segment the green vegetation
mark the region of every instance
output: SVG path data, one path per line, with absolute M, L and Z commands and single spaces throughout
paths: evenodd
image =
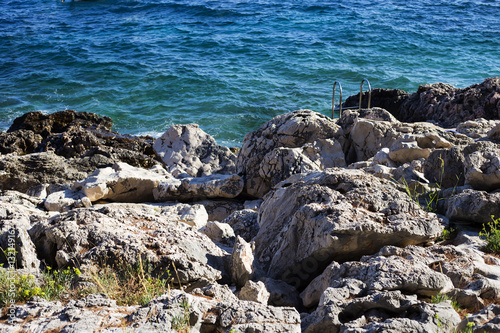
M 8 304 L 12 301 L 17 302 L 25 302 L 30 298 L 34 296 L 39 296 L 48 300 L 60 300 L 70 292 L 73 279 L 81 275 L 79 268 L 67 268 L 63 270 L 53 270 L 48 266 L 46 270 L 38 278 L 31 274 L 27 275 L 20 275 L 15 273 L 10 277 L 8 272 L 4 269 L 0 270 L 0 306 L 4 306 Z M 10 291 L 10 286 L 14 287 Z
M 48 266 L 40 275 L 21 275 L 15 272 L 9 272 L 4 269 L 0 269 L 0 306 L 7 306 L 11 301 L 24 303 L 33 296 L 38 296 L 48 300 L 58 300 L 65 301 L 69 299 L 76 299 L 93 293 L 100 292 L 104 293 L 112 299 L 116 300 L 118 305 L 145 305 L 153 298 L 168 292 L 171 278 L 168 269 L 165 273 L 167 279 L 154 278 L 152 265 L 148 264 L 144 265 L 140 257 L 138 263 L 134 265 L 123 263 L 115 267 L 105 266 L 101 268 L 93 267 L 82 273 L 80 269 L 68 267 L 62 270 L 55 270 Z M 87 280 L 88 284 L 75 285 L 76 280 Z
M 448 296 L 444 294 L 439 293 L 436 295 L 431 297 L 431 303 L 437 304 L 440 303 L 448 301 L 450 301 L 452 306 L 455 311 L 459 312 L 461 309 L 459 303 L 454 300 Z
M 190 332 L 190 306 L 187 300 L 186 301 L 185 297 L 181 303 L 181 305 L 184 311 L 181 315 L 175 316 L 172 319 L 172 328 L 179 332 L 180 333 L 186 333 Z
M 488 243 L 481 249 L 485 252 L 500 255 L 500 218 L 496 219 L 492 215 L 492 221 L 484 225 L 482 231 L 478 234 Z
M 167 270 L 165 274 L 167 277 L 164 279 L 153 277 L 153 268 L 151 264 L 142 262 L 140 256 L 138 262 L 134 265 L 122 262 L 114 267 L 106 266 L 98 270 L 94 267 L 87 272 L 95 286 L 93 287 L 84 289 L 79 293 L 84 295 L 97 292 L 102 292 L 112 299 L 116 300 L 118 305 L 135 305 L 133 304 L 146 305 L 152 299 L 165 293 L 170 289 L 171 273 Z
M 437 240 L 442 241 L 450 240 L 453 236 L 453 235 L 456 231 L 456 229 L 450 226 L 446 228 L 445 228 L 442 233 L 441 237 Z

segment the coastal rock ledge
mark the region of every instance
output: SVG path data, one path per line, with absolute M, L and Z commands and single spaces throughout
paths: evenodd
M 371 109 L 348 110 L 337 120 L 310 110 L 299 110 L 277 116 L 246 135 L 239 151 L 221 146 L 196 124 L 174 125 L 158 138 L 113 133 L 111 119 L 91 113 L 69 110 L 48 114 L 33 111 L 15 119 L 8 131 L 0 133 L 0 244 L 4 255 L 0 255 L 0 301 L 2 306 L 0 332 L 412 332 L 500 332 L 500 78 L 492 78 L 462 90 L 443 83 L 421 86 L 414 95 L 398 90 L 376 89 Z M 116 288 L 103 279 L 126 274 L 130 284 Z

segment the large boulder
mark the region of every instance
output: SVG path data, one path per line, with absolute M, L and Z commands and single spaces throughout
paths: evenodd
M 357 285 L 359 289 L 355 292 L 351 291 L 349 296 L 358 296 L 372 293 L 376 291 L 385 291 L 398 290 L 404 293 L 430 297 L 440 293 L 445 293 L 453 289 L 452 281 L 446 275 L 436 272 L 423 263 L 396 256 L 391 256 L 387 257 L 383 256 L 374 255 L 364 257 L 358 262 L 352 261 L 341 264 L 333 262 L 329 265 L 322 274 L 313 280 L 301 294 L 305 306 L 309 307 L 318 303 L 324 291 L 329 287 L 352 286 Z
M 442 127 L 454 127 L 465 121 L 483 118 L 488 120 L 500 118 L 500 77 L 487 78 L 484 82 L 462 89 L 458 89 L 448 84 L 439 83 L 420 86 L 416 93 L 409 96 L 401 106 L 399 120 L 407 122 L 430 121 L 439 123 Z
M 424 212 L 407 194 L 400 192 L 393 182 L 377 178 L 360 170 L 334 168 L 324 171 L 292 176 L 267 195 L 261 207 L 259 219 L 260 229 L 255 239 L 256 249 L 256 257 L 264 266 L 270 277 L 281 279 L 297 288 L 304 287 L 333 260 L 340 261 L 356 260 L 364 255 L 376 253 L 382 246 L 391 244 L 401 246 L 424 243 L 435 239 L 441 235 L 443 227 L 435 214 Z
M 338 166 L 345 166 L 345 162 L 343 150 L 344 140 L 343 131 L 331 118 L 309 110 L 300 110 L 277 116 L 254 131 L 246 135 L 236 163 L 237 172 L 245 178 L 245 187 L 243 193 L 260 198 L 275 185 L 293 174 L 311 171 L 316 171 Z
M 489 193 L 484 191 L 479 191 L 471 189 L 465 189 L 455 194 L 446 200 L 446 215 L 450 220 L 467 221 L 480 227 L 484 224 L 488 223 L 492 221 L 492 215 L 496 218 L 500 218 L 500 192 Z
M 117 204 L 97 205 L 87 209 L 76 209 L 39 222 L 30 229 L 29 233 L 37 249 L 38 254 L 51 267 L 64 267 L 69 264 L 92 265 L 100 265 L 105 264 L 113 266 L 124 262 L 132 265 L 138 262 L 139 258 L 152 264 L 157 275 L 166 277 L 167 271 L 173 272 L 172 277 L 175 284 L 190 288 L 206 285 L 222 278 L 225 273 L 224 262 L 228 254 L 217 246 L 206 236 L 196 231 L 202 224 L 201 218 L 206 225 L 208 215 L 203 206 L 182 204 Z
M 20 156 L 14 155 L 6 155 L 0 156 L 0 190 L 15 190 L 21 192 L 26 193 L 31 189 L 42 184 L 48 184 L 69 185 L 76 181 L 87 177 L 88 173 L 80 168 L 74 161 L 68 160 L 51 152 L 44 152 Z
M 349 299 L 349 292 L 340 288 L 329 288 L 323 296 L 319 307 L 313 312 L 304 318 L 302 322 L 302 332 L 309 333 L 316 333 L 329 332 L 333 333 L 344 332 L 360 333 L 383 332 L 407 332 L 411 333 L 448 331 L 452 331 L 460 321 L 460 317 L 449 303 L 431 304 L 418 300 L 416 295 L 407 295 L 397 290 L 393 291 L 377 292 L 359 298 Z
M 167 167 L 167 170 L 176 177 L 182 174 L 187 174 L 192 177 L 197 177 L 206 176 L 218 173 L 225 174 L 230 174 L 234 173 L 236 156 L 232 153 L 228 147 L 218 145 L 213 137 L 206 133 L 196 124 L 191 124 L 187 125 L 172 125 L 162 136 L 155 140 L 153 147 Z
M 435 125 L 428 123 L 405 123 L 390 121 L 382 121 L 373 119 L 361 118 L 356 118 L 352 125 L 347 123 L 346 126 L 351 126 L 349 134 L 350 150 L 348 154 L 352 161 L 363 161 L 375 156 L 381 149 L 386 148 L 390 149 L 389 157 L 395 162 L 405 163 L 422 157 L 427 158 L 434 149 L 445 148 L 449 148 L 455 145 L 462 145 L 472 142 L 472 139 L 462 134 L 447 131 Z
M 71 110 L 66 110 L 44 115 L 41 111 L 30 112 L 14 120 L 13 124 L 6 133 L 0 133 L 0 153 L 14 153 L 20 155 L 49 151 L 66 158 L 93 159 L 95 154 L 98 159 L 112 159 L 100 167 L 109 166 L 116 162 L 121 161 L 139 167 L 149 168 L 158 163 L 159 158 L 153 148 L 153 138 L 147 136 L 139 137 L 128 135 L 124 135 L 111 131 L 112 121 L 109 117 L 101 117 L 96 114 Z M 97 167 L 89 169 L 90 172 L 94 171 Z
M 453 147 L 449 149 L 435 149 L 429 156 L 424 164 L 424 176 L 431 182 L 435 182 L 442 188 L 449 188 L 466 185 L 470 185 L 477 190 L 484 190 L 491 191 L 500 188 L 500 163 L 498 157 L 500 153 L 500 144 L 489 141 L 479 141 L 466 145 Z

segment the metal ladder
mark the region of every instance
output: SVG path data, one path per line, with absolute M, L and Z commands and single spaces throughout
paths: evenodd
M 341 118 L 342 114 L 342 87 L 339 81 L 335 81 L 333 85 L 332 107 L 332 119 L 334 119 L 334 112 L 335 110 L 339 110 L 339 119 Z M 366 78 L 363 78 L 361 82 L 360 89 L 359 104 L 358 106 L 348 107 L 343 108 L 346 109 L 354 109 L 358 108 L 359 111 L 361 108 L 362 100 L 363 84 L 365 80 L 368 85 L 369 93 L 368 103 L 367 108 L 370 108 L 371 102 L 371 90 L 372 92 L 371 86 L 369 82 Z M 339 88 L 340 96 L 339 104 L 338 108 L 335 108 L 335 92 L 337 84 L 338 84 Z

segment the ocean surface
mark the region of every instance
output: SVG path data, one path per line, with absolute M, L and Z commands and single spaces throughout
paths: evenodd
M 326 1 L 304 0 L 96 0 L 92 1 L 30 0 L 1 0 L 0 5 L 0 130 L 5 131 L 15 118 L 27 112 L 39 110 L 48 113 L 68 109 L 91 112 L 111 117 L 115 123 L 113 130 L 122 133 L 159 136 L 172 124 L 196 123 L 220 143 L 229 146 L 240 145 L 245 135 L 276 115 L 304 108 L 330 115 L 333 81 L 342 82 L 344 98 L 357 93 L 362 79 L 367 78 L 373 88 L 398 88 L 414 93 L 421 84 L 444 82 L 461 88 L 481 82 L 488 77 L 500 75 L 500 1 L 492 0 L 457 1 L 429 0 L 348 0 Z

